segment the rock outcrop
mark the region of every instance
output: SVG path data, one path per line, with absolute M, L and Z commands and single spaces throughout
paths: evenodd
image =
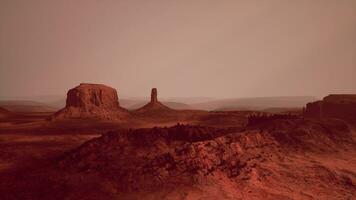
M 356 192 L 353 180 L 353 174 L 347 175 L 335 171 L 327 165 L 323 166 L 321 162 L 305 157 L 305 151 L 311 156 L 315 152 L 328 158 L 332 152 L 354 145 L 351 132 L 342 120 L 314 120 L 294 119 L 292 120 L 276 120 L 266 124 L 262 133 L 259 128 L 238 132 L 231 130 L 197 126 L 185 126 L 179 125 L 167 128 L 137 129 L 111 131 L 97 138 L 91 139 L 79 147 L 63 155 L 59 160 L 60 170 L 67 170 L 74 175 L 73 180 L 77 182 L 78 177 L 90 177 L 97 176 L 110 183 L 111 188 L 116 188 L 114 192 L 120 194 L 120 199 L 146 199 L 150 195 L 155 197 L 150 199 L 160 199 L 165 194 L 163 199 L 188 199 L 184 196 L 177 198 L 177 194 L 190 194 L 191 199 L 216 199 L 306 199 L 304 194 L 299 195 L 302 187 L 304 191 L 316 196 L 308 195 L 308 199 L 331 199 L 337 194 L 347 195 Z M 105 182 L 100 179 L 96 182 Z M 232 195 L 226 198 L 226 194 Z
M 140 113 L 145 112 L 151 112 L 166 111 L 173 111 L 173 109 L 171 109 L 160 102 L 158 101 L 157 94 L 157 90 L 156 88 L 152 88 L 151 93 L 151 101 L 142 107 L 135 111 Z
M 89 84 L 83 83 L 78 86 L 74 88 L 69 90 L 67 94 L 66 104 L 65 108 L 62 109 L 54 114 L 50 119 L 59 119 L 86 118 L 84 119 L 90 118 L 119 120 L 124 118 L 129 114 L 124 108 L 120 107 L 118 99 L 117 91 L 110 87 L 100 84 Z
M 165 185 L 171 185 L 177 183 L 182 183 L 187 184 L 192 183 L 195 176 L 197 177 L 207 175 L 215 171 L 223 171 L 232 176 L 238 173 L 240 163 L 236 155 L 237 148 L 227 147 L 223 153 L 224 146 L 213 140 L 219 136 L 227 134 L 228 130 L 221 130 L 207 127 L 187 126 L 178 125 L 170 128 L 161 128 L 114 131 L 106 134 L 99 138 L 91 140 L 64 156 L 59 162 L 62 167 L 76 171 L 79 169 L 96 173 L 104 173 L 113 178 L 114 182 L 119 184 L 118 189 L 124 191 L 131 190 L 137 188 L 155 187 Z M 231 159 L 231 161 L 224 163 L 223 158 Z
M 348 120 L 356 120 L 356 95 L 351 94 L 347 95 L 343 95 L 327 95 L 329 96 L 323 98 L 323 100 L 310 103 L 307 104 L 304 115 L 307 117 L 320 118 L 336 118 Z
M 157 89 L 156 88 L 152 88 L 151 93 L 151 102 L 154 103 L 158 103 L 157 93 Z

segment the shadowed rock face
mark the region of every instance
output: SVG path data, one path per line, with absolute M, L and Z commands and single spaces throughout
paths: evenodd
M 317 101 L 312 103 L 308 103 L 306 107 L 305 114 L 306 117 L 329 118 L 338 118 L 348 120 L 356 120 L 356 95 L 330 95 L 326 97 L 321 101 Z
M 117 92 L 116 90 L 110 87 L 104 85 L 98 84 L 80 84 L 80 85 L 68 91 L 66 103 L 66 107 L 54 114 L 53 119 L 72 118 L 88 118 L 111 119 L 120 119 L 127 114 L 126 110 L 120 107 L 119 104 Z
M 157 89 L 156 88 L 152 88 L 151 93 L 151 103 L 157 103 L 158 102 L 157 95 Z

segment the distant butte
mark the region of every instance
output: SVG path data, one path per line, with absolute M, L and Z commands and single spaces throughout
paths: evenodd
M 152 88 L 151 93 L 151 102 L 153 103 L 157 103 L 158 102 L 157 95 L 157 89 L 156 88 Z
M 156 88 L 152 88 L 151 93 L 151 101 L 142 107 L 137 110 L 137 112 L 157 111 L 173 111 L 173 109 L 172 109 L 167 106 L 163 104 L 159 101 L 158 100 L 157 96 L 158 96 Z
M 307 104 L 306 108 L 305 113 L 304 113 L 306 117 L 319 118 L 336 118 L 348 120 L 355 120 L 356 118 L 356 95 L 352 94 L 333 94 L 327 96 L 323 98 L 323 100 L 310 103 Z
M 115 120 L 119 120 L 125 118 L 128 114 L 127 110 L 119 106 L 117 91 L 110 87 L 100 84 L 95 84 L 81 83 L 80 85 L 74 88 L 69 90 L 67 94 L 66 104 L 65 108 L 62 109 L 54 114 L 50 119 L 57 119 L 88 118 L 104 119 Z

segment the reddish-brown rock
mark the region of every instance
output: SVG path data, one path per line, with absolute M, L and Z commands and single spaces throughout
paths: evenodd
M 356 95 L 351 94 L 349 95 L 330 95 L 324 98 L 323 99 L 323 100 L 310 103 L 308 103 L 306 107 L 305 114 L 306 117 L 329 118 L 338 118 L 348 120 L 356 120 Z
M 60 171 L 68 170 L 77 177 L 93 181 L 92 176 L 98 176 L 97 182 L 110 184 L 115 193 L 119 193 L 121 199 L 144 199 L 148 196 L 154 196 L 150 199 L 162 199 L 162 193 L 166 194 L 163 199 L 301 199 L 332 199 L 336 196 L 351 196 L 356 193 L 352 170 L 347 174 L 325 162 L 318 158 L 323 158 L 328 161 L 334 158 L 333 153 L 355 144 L 352 139 L 352 134 L 346 123 L 339 120 L 332 120 L 278 119 L 264 124 L 263 133 L 258 126 L 242 132 L 198 126 L 185 126 L 179 125 L 167 128 L 137 129 L 111 131 L 98 138 L 91 139 L 79 147 L 63 155 L 59 160 Z M 179 197 L 184 194 L 194 194 L 193 198 Z M 309 194 L 307 198 L 304 194 L 300 194 L 301 189 Z M 229 198 L 224 195 L 231 194 Z
M 156 88 L 152 88 L 151 93 L 151 102 L 156 103 L 158 102 L 157 93 L 157 89 Z
M 120 107 L 119 104 L 117 92 L 116 90 L 110 87 L 100 84 L 82 84 L 68 91 L 67 96 L 66 104 L 65 108 L 64 108 L 53 115 L 52 119 L 80 118 L 87 118 L 110 119 L 123 119 L 128 113 L 125 109 Z
M 144 106 L 138 109 L 137 112 L 141 113 L 144 112 L 156 112 L 165 111 L 165 112 L 169 111 L 173 111 L 173 109 L 171 109 L 163 104 L 159 101 L 158 102 L 157 94 L 157 90 L 156 88 L 152 88 L 151 93 L 151 101 Z

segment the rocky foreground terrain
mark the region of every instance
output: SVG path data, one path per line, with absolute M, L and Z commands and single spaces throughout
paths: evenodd
M 345 122 L 338 120 L 306 120 L 302 119 L 290 120 L 279 119 L 253 127 L 239 133 L 233 130 L 179 125 L 168 128 L 161 128 L 115 131 L 109 132 L 98 138 L 89 141 L 58 159 L 60 170 L 67 173 L 65 181 L 75 188 L 79 187 L 70 182 L 75 182 L 79 185 L 88 181 L 95 185 L 86 187 L 96 187 L 96 191 L 89 191 L 88 200 L 93 195 L 105 199 L 278 199 L 353 199 L 356 194 L 356 176 L 355 143 L 352 131 Z M 84 198 L 84 194 L 67 194 L 72 198 Z
M 68 91 L 66 107 L 55 113 L 12 113 L 10 118 L 7 110 L 2 111 L 4 117 L 0 120 L 0 199 L 8 200 L 75 199 L 93 200 L 102 199 L 108 200 L 171 199 L 193 200 L 198 199 L 284 200 L 325 199 L 353 200 L 356 196 L 356 142 L 354 110 L 355 95 L 333 95 L 319 102 L 308 104 L 303 113 L 276 114 L 248 111 L 213 112 L 194 110 L 174 110 L 157 101 L 157 89 L 152 89 L 150 102 L 137 110 L 129 111 L 120 107 L 116 90 L 107 86 L 94 84 L 82 84 Z
M 356 158 L 355 133 L 353 127 L 341 120 L 333 119 L 274 119 L 248 126 L 243 130 L 232 128 L 219 128 L 185 125 L 178 125 L 170 127 L 135 129 L 121 129 L 109 131 L 98 137 L 92 139 L 79 146 L 44 161 L 24 167 L 23 170 L 10 172 L 14 174 L 1 177 L 0 193 L 3 199 L 257 199 L 285 200 L 290 199 L 354 199 L 356 192 Z

